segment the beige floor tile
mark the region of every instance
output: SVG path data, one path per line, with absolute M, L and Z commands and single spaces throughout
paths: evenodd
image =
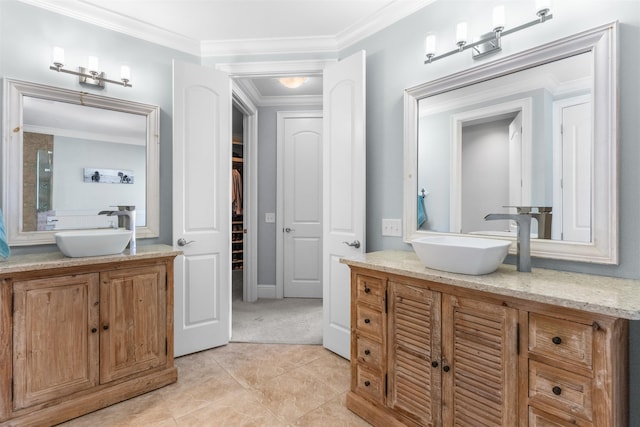
M 350 388 L 350 362 L 335 354 L 325 350 L 319 357 L 306 364 L 302 367 L 311 375 L 330 386 L 337 392 L 347 392 Z
M 366 427 L 371 425 L 350 411 L 346 407 L 346 393 L 343 393 L 319 407 L 307 413 L 298 419 L 291 426 L 310 427 L 323 427 L 327 426 L 336 427 Z

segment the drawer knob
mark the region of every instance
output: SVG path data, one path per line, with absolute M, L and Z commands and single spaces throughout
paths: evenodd
M 95 327 L 94 326 L 91 330 L 92 333 L 96 333 L 97 332 L 97 328 Z
M 448 372 L 450 371 L 450 367 L 448 365 L 444 365 L 446 366 L 442 366 L 444 367 L 442 368 L 444 372 Z
M 371 381 L 368 380 L 364 381 L 364 383 L 365 387 L 369 387 L 371 383 L 369 382 Z
M 365 324 L 369 324 L 370 323 L 370 319 L 366 318 L 365 317 L 364 322 Z
M 370 294 L 371 290 L 370 288 L 365 286 L 364 291 L 364 292 L 368 294 L 369 292 Z
M 106 330 L 110 329 L 109 328 L 109 326 L 110 325 L 107 324 L 103 325 L 103 329 Z
M 561 395 L 562 391 L 561 387 L 557 386 L 555 386 L 552 388 L 552 392 L 556 395 L 558 396 Z
M 432 361 L 431 365 L 432 365 L 433 368 L 437 368 L 439 365 L 438 361 Z
M 368 356 L 369 354 L 370 356 L 370 351 L 369 349 L 365 349 L 364 352 L 364 354 Z
M 562 342 L 562 341 L 561 337 L 556 336 L 552 338 L 552 342 L 557 345 L 561 344 Z

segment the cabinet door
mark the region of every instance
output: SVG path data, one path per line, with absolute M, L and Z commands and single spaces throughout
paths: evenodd
M 421 425 L 440 425 L 441 415 L 441 372 L 440 368 L 441 326 L 440 311 L 442 294 L 406 284 L 389 282 L 388 319 L 388 383 L 387 406 L 412 419 Z
M 517 426 L 517 377 L 518 373 L 517 310 L 503 306 L 466 298 L 447 295 L 443 295 L 443 311 L 442 315 L 443 335 L 443 424 L 461 426 Z
M 98 274 L 84 274 L 78 275 L 14 282 L 13 370 L 14 374 L 14 411 L 90 388 L 98 383 Z
M 104 383 L 165 364 L 167 359 L 166 350 L 166 271 L 164 265 L 159 265 L 103 272 L 100 276 L 100 321 L 101 325 L 100 352 L 100 381 Z

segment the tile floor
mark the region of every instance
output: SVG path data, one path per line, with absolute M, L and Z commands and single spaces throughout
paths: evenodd
M 152 426 L 156 427 L 209 426 L 320 426 L 324 427 L 345 426 L 370 426 L 366 422 L 345 408 L 346 393 L 349 389 L 349 362 L 319 346 L 302 345 L 232 343 L 226 346 L 178 358 L 174 361 L 178 369 L 178 382 L 168 386 L 62 424 L 66 427 L 99 427 Z

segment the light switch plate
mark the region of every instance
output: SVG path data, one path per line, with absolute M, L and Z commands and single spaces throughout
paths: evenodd
M 402 236 L 401 227 L 401 219 L 382 219 L 382 236 Z
M 275 223 L 275 213 L 265 213 L 265 222 L 268 223 Z

